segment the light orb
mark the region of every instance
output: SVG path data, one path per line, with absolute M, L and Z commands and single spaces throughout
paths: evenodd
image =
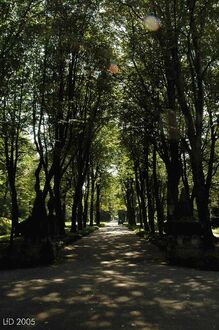
M 119 69 L 117 65 L 113 63 L 111 63 L 108 70 L 111 74 L 117 74 L 119 71 Z
M 147 30 L 152 32 L 154 31 L 158 31 L 160 27 L 161 23 L 160 25 L 160 20 L 154 16 L 153 15 L 149 15 L 145 18 L 144 19 L 144 24 Z

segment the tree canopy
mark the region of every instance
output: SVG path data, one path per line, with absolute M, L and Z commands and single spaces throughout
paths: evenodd
M 12 247 L 14 238 L 21 235 L 26 239 L 30 238 L 34 241 L 49 238 L 55 239 L 66 233 L 66 223 L 71 223 L 71 232 L 76 232 L 110 217 L 115 217 L 117 213 L 126 211 L 127 221 L 134 226 L 138 222 L 148 233 L 164 235 L 165 224 L 190 223 L 199 224 L 205 248 L 215 245 L 211 225 L 211 218 L 218 218 L 219 202 L 218 174 L 219 154 L 218 128 L 219 120 L 218 103 L 219 72 L 218 68 L 219 54 L 219 31 L 216 23 L 219 13 L 217 0 L 163 1 L 143 1 L 127 0 L 101 1 L 25 0 L 25 1 L 1 1 L 0 50 L 0 204 L 0 216 L 11 220 L 10 243 Z

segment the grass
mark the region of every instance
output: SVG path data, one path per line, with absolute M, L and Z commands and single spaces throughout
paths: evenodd
M 130 230 L 134 231 L 134 233 L 140 237 L 146 237 L 147 234 L 146 233 L 144 229 L 139 225 L 130 225 L 126 223 L 123 224 L 128 227 Z
M 99 227 L 97 226 L 87 226 L 82 230 L 78 231 L 78 235 L 79 234 L 83 236 L 86 236 L 90 234 L 99 229 Z
M 101 221 L 99 225 L 100 229 L 101 228 L 106 226 L 106 222 Z
M 70 231 L 70 226 L 66 227 L 66 232 L 65 236 L 61 239 L 61 242 L 63 242 L 63 245 L 74 243 L 76 240 L 80 239 L 85 236 L 87 236 L 95 231 L 99 229 L 99 227 L 97 226 L 87 226 L 81 230 L 80 230 L 75 233 L 74 233 Z

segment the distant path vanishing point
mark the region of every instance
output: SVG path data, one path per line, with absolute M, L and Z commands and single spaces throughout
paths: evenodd
M 131 329 L 146 330 L 150 329 L 183 330 L 202 330 L 219 329 L 219 273 L 168 266 L 163 262 L 158 250 L 144 239 L 140 239 L 132 232 L 123 226 L 119 226 L 114 220 L 105 227 L 78 241 L 73 245 L 66 247 L 66 259 L 64 263 L 52 266 L 0 272 L 0 311 L 1 321 L 0 328 L 17 329 L 86 330 L 95 329 L 108 330 Z M 33 318 L 34 326 L 4 326 L 2 322 L 7 323 L 9 317 L 16 323 L 18 317 L 24 324 Z

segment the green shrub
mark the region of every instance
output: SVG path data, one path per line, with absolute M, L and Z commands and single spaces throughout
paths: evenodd
M 87 226 L 81 231 L 79 231 L 79 234 L 83 235 L 81 236 L 86 236 L 90 234 L 99 229 L 98 226 Z

